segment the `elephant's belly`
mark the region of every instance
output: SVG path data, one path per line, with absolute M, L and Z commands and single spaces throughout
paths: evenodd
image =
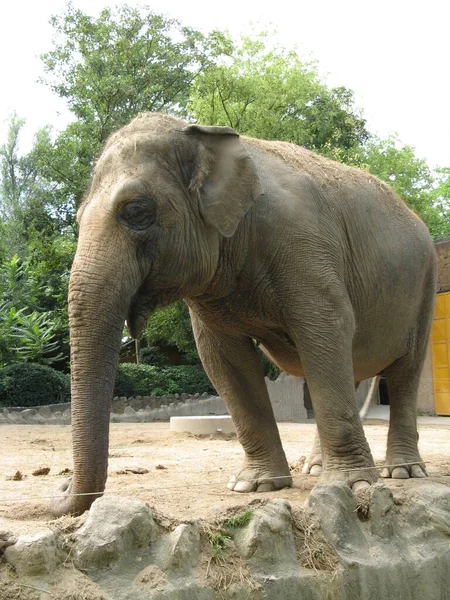
M 294 344 L 287 335 L 281 333 L 279 334 L 273 333 L 267 337 L 261 342 L 260 346 L 264 353 L 283 371 L 291 375 L 299 377 L 304 377 L 304 373 L 298 352 Z
M 366 338 L 365 342 L 360 345 L 355 345 L 353 349 L 353 365 L 355 382 L 359 382 L 379 374 L 394 361 L 392 354 L 387 351 L 386 344 L 380 343 L 379 345 L 375 339 L 372 344 L 368 343 Z M 279 334 L 273 333 L 261 342 L 260 346 L 266 355 L 285 372 L 293 376 L 302 377 L 306 376 L 299 355 L 295 346 L 290 338 L 284 334 Z

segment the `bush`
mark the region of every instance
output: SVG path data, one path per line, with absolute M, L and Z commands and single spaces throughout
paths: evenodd
M 162 366 L 167 363 L 167 359 L 161 349 L 156 346 L 149 346 L 141 349 L 140 352 L 140 358 L 141 364 L 151 365 L 156 366 Z
M 186 393 L 191 394 L 207 392 L 212 394 L 217 393 L 200 365 L 188 365 L 159 367 L 142 364 L 138 365 L 129 363 L 124 363 L 119 366 L 114 389 L 114 396 L 120 396 L 155 395 L 160 396 L 178 393 Z
M 22 407 L 61 403 L 70 401 L 70 376 L 52 369 L 51 367 L 29 363 L 17 363 L 0 368 L 0 406 L 18 406 Z

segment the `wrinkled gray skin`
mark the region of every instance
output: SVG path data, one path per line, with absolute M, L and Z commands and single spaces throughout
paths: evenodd
M 137 118 L 109 139 L 94 171 L 91 188 L 77 215 L 81 233 L 71 275 L 69 297 L 71 352 L 74 474 L 53 506 L 54 514 L 82 513 L 97 496 L 72 496 L 79 493 L 103 492 L 107 476 L 110 405 L 125 318 L 132 335 L 138 338 L 152 311 L 183 297 L 189 305 L 196 342 L 204 367 L 232 415 L 245 455 L 243 468 L 230 479 L 229 487 L 239 492 L 275 490 L 292 484 L 255 347 L 255 341 L 282 369 L 295 376 L 307 376 L 322 448 L 309 458 L 309 466 L 324 464 L 321 480 L 343 480 L 355 488 L 378 478 L 355 403 L 355 383 L 382 373 L 386 378 L 392 405 L 387 450 L 387 464 L 415 463 L 412 467 L 387 468 L 387 477 L 425 476 L 417 446 L 416 401 L 418 382 L 430 328 L 435 292 L 435 252 L 426 227 L 386 185 L 368 174 L 328 161 L 294 145 L 239 138 L 232 129 L 192 126 L 166 116 L 150 113 Z

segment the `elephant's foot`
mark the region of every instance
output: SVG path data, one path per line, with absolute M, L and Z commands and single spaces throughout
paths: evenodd
M 413 456 L 400 455 L 390 456 L 386 459 L 387 466 L 383 468 L 380 474 L 383 478 L 403 479 L 414 478 L 422 478 L 427 477 L 426 467 L 418 453 Z
M 357 461 L 349 459 L 345 460 L 341 459 L 337 460 L 336 459 L 330 460 L 326 467 L 321 474 L 319 479 L 320 483 L 333 483 L 339 481 L 345 483 L 351 487 L 353 492 L 357 493 L 370 487 L 370 485 L 376 482 L 379 476 L 379 471 L 375 466 L 371 457 L 364 461 L 361 458 Z
M 322 454 L 316 454 L 314 455 L 310 455 L 303 465 L 302 470 L 302 474 L 308 474 L 313 476 L 317 476 L 321 475 L 323 470 L 322 459 Z
M 89 509 L 94 500 L 102 495 L 102 493 L 90 494 L 76 494 L 75 491 L 74 478 L 70 477 L 63 482 L 56 491 L 56 493 L 51 503 L 50 509 L 55 517 L 59 517 L 63 515 L 68 515 L 77 516 Z
M 289 467 L 285 460 L 282 466 L 262 464 L 260 463 L 253 464 L 247 459 L 245 466 L 238 474 L 231 477 L 227 486 L 231 490 L 244 493 L 253 492 L 262 492 L 275 491 L 283 488 L 292 486 L 292 478 L 290 474 Z

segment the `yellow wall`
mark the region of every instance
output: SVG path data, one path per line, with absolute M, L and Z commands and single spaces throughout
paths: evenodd
M 432 360 L 433 366 L 433 382 L 435 409 L 437 414 L 442 415 L 450 415 L 450 292 L 445 292 L 437 295 L 435 312 L 431 337 Z

